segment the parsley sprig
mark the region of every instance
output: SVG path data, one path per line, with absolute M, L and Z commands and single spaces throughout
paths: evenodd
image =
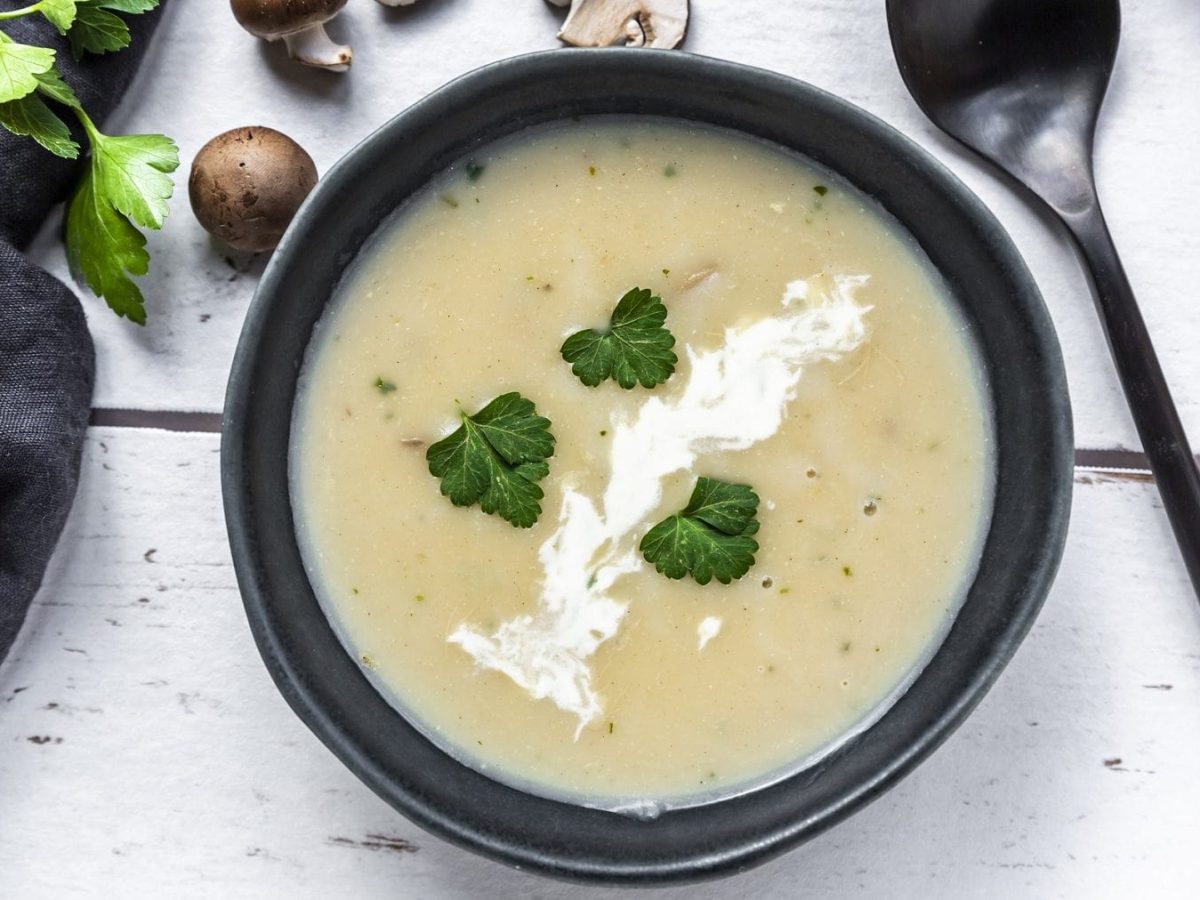
M 586 386 L 593 387 L 611 376 L 622 388 L 631 389 L 640 383 L 644 388 L 651 388 L 665 381 L 673 374 L 677 356 L 671 349 L 676 341 L 664 324 L 668 312 L 661 299 L 649 290 L 634 287 L 623 296 L 612 313 L 608 327 L 604 330 L 588 329 L 577 332 L 566 339 L 560 350 L 563 359 L 572 364 L 572 370 Z
M 535 404 L 515 391 L 498 396 L 473 415 L 461 414 L 461 426 L 447 437 L 429 447 L 426 456 L 430 473 L 441 479 L 441 492 L 457 506 L 470 506 L 478 502 L 484 513 L 499 515 L 516 527 L 530 528 L 540 515 L 543 492 L 538 483 L 549 473 L 547 459 L 553 455 L 555 440 L 549 429 L 549 420 L 536 414 Z
M 171 174 L 179 165 L 178 149 L 172 140 L 160 134 L 109 136 L 99 131 L 57 69 L 54 49 L 18 43 L 0 30 L 0 125 L 18 136 L 28 136 L 50 152 L 67 159 L 76 159 L 81 151 L 64 121 L 45 101 L 65 106 L 79 120 L 91 150 L 88 166 L 67 206 L 65 233 L 68 262 L 73 275 L 82 280 L 118 314 L 142 325 L 146 320 L 144 297 L 129 275 L 145 275 L 150 260 L 140 228 L 161 229 L 173 187 Z M 128 46 L 131 34 L 124 20 L 114 13 L 140 14 L 156 7 L 159 0 L 41 0 L 24 8 L 0 12 L 0 21 L 38 13 L 69 39 L 74 55 L 114 52 Z
M 753 537 L 760 527 L 756 517 L 759 498 L 748 485 L 729 483 L 702 476 L 697 482 L 687 506 L 680 512 L 655 525 L 644 537 L 639 547 L 645 559 L 668 578 L 678 579 L 689 573 L 702 586 L 714 578 L 724 584 L 745 575 L 752 564 L 759 545 Z

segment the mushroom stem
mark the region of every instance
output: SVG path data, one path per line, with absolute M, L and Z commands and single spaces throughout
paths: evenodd
M 330 71 L 343 72 L 349 69 L 352 59 L 352 51 L 349 46 L 337 44 L 330 39 L 322 24 L 318 23 L 294 32 L 282 36 L 291 57 L 306 65 L 324 68 Z

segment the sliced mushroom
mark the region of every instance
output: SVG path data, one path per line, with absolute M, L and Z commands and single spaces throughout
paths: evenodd
M 557 37 L 565 42 L 577 46 L 608 46 L 623 40 L 627 46 L 645 46 L 669 50 L 679 45 L 686 31 L 688 16 L 688 0 L 571 0 L 571 9 Z M 565 7 L 567 0 L 549 0 L 556 5 Z
M 396 7 L 405 7 L 413 5 L 418 1 L 416 0 L 376 0 L 382 5 L 395 8 Z
M 351 47 L 334 43 L 325 31 L 324 25 L 341 11 L 348 0 L 230 0 L 231 9 L 237 21 L 244 29 L 257 37 L 270 41 L 283 39 L 291 57 L 304 64 L 339 72 L 347 71 L 352 59 Z
M 680 289 L 682 291 L 688 291 L 702 284 L 718 273 L 717 265 L 710 265 L 700 269 L 693 273 L 684 280 Z

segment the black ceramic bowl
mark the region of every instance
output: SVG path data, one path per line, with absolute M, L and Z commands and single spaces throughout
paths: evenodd
M 453 82 L 392 120 L 352 151 L 321 180 L 274 254 L 248 315 L 229 381 L 222 449 L 223 492 L 234 561 L 252 631 L 276 684 L 299 716 L 352 771 L 403 814 L 439 836 L 506 863 L 561 877 L 619 883 L 679 881 L 732 873 L 765 860 L 829 827 L 887 789 L 943 741 L 981 698 L 1031 625 L 1056 571 L 1067 527 L 1072 473 L 1072 428 L 1060 351 L 1041 298 L 1014 246 L 988 211 L 958 181 L 901 134 L 844 101 L 783 76 L 682 53 L 638 50 L 569 51 L 534 54 L 497 63 Z M 342 273 L 377 225 L 430 177 L 480 145 L 529 126 L 573 116 L 616 113 L 664 116 L 720 125 L 794 149 L 840 174 L 876 200 L 909 230 L 950 285 L 983 360 L 995 418 L 996 483 L 994 508 L 977 576 L 954 625 L 935 656 L 903 696 L 870 728 L 806 770 L 769 787 L 714 804 L 673 810 L 650 822 L 533 796 L 467 768 L 430 743 L 377 692 L 342 646 L 316 600 L 297 547 L 287 476 L 289 429 L 298 374 L 310 335 Z

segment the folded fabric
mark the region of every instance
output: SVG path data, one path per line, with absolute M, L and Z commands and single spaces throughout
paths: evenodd
M 16 137 L 0 128 L 0 661 L 11 646 L 42 577 L 74 497 L 94 378 L 94 351 L 80 304 L 72 290 L 30 262 L 22 253 L 55 204 L 65 200 L 85 161 L 67 161 L 52 155 L 29 139 Z M 129 18 L 132 46 L 120 52 L 75 62 L 65 41 L 38 15 L 0 22 L 0 29 L 16 41 L 57 48 L 58 67 L 94 120 L 101 123 L 116 105 L 134 75 L 161 15 L 159 10 Z

